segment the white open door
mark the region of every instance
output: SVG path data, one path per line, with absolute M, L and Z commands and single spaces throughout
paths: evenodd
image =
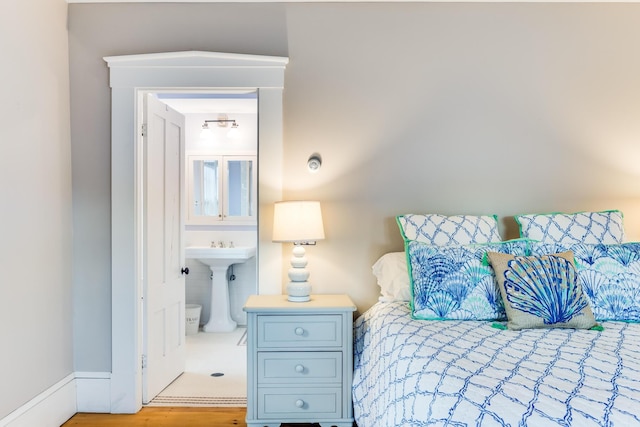
M 143 403 L 147 403 L 184 371 L 185 363 L 185 283 L 183 272 L 184 259 L 183 236 L 184 222 L 182 206 L 184 182 L 183 166 L 184 138 L 184 116 L 149 94 L 146 98 L 145 120 L 143 189 L 144 193 L 143 284 L 143 345 L 142 393 Z

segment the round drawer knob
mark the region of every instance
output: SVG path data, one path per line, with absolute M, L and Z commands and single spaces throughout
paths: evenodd
M 301 373 L 304 372 L 304 366 L 299 364 L 295 366 L 295 370 L 297 373 Z
M 299 399 L 295 402 L 296 407 L 301 408 L 304 406 L 305 402 L 303 400 Z
M 303 335 L 304 333 L 304 329 L 300 327 L 297 327 L 295 330 L 295 334 L 299 336 Z

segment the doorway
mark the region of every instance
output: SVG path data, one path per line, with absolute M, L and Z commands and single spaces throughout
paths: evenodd
M 258 241 L 255 200 L 252 196 L 259 184 L 254 181 L 257 174 L 249 173 L 250 181 L 239 183 L 236 165 L 240 159 L 253 159 L 257 157 L 258 135 L 258 95 L 256 90 L 198 91 L 185 92 L 175 89 L 152 93 L 160 102 L 184 117 L 183 185 L 185 221 L 183 231 L 185 247 L 257 247 Z M 241 307 L 249 296 L 258 292 L 256 257 L 231 266 L 223 273 L 227 282 L 228 309 L 232 322 L 238 326 L 230 331 L 207 332 L 201 327 L 206 324 L 212 313 L 219 314 L 221 310 L 213 306 L 211 269 L 200 261 L 184 257 L 189 273 L 185 278 L 185 303 L 191 307 L 198 307 L 200 328 L 187 328 L 185 347 L 186 360 L 183 373 L 155 396 L 151 396 L 149 405 L 164 406 L 244 406 L 246 402 L 246 325 L 246 315 Z M 247 201 L 248 207 L 240 206 L 237 200 Z M 239 220 L 237 210 L 247 211 Z M 232 181 L 226 186 L 220 184 L 228 180 Z M 215 159 L 205 163 L 200 159 Z
M 259 174 L 258 203 L 258 293 L 281 293 L 282 253 L 280 245 L 272 243 L 270 237 L 273 203 L 282 199 L 282 94 L 284 86 L 284 72 L 288 58 L 191 51 L 154 54 L 132 55 L 104 58 L 110 69 L 110 85 L 112 89 L 112 303 L 112 371 L 110 381 L 110 413 L 135 413 L 142 408 L 142 319 L 141 310 L 143 253 L 141 235 L 143 222 L 141 196 L 141 174 L 144 157 L 138 138 L 141 129 L 136 117 L 140 117 L 142 107 L 140 96 L 143 91 L 171 88 L 199 90 L 252 89 L 258 91 L 258 108 L 260 119 L 258 131 Z

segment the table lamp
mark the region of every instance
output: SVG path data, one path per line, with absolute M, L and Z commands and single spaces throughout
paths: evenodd
M 310 301 L 311 285 L 307 280 L 310 274 L 306 267 L 308 262 L 305 253 L 304 245 L 314 245 L 316 241 L 324 239 L 324 231 L 320 203 L 316 201 L 283 201 L 274 203 L 273 242 L 293 242 L 294 246 L 291 261 L 291 267 L 288 271 L 289 282 L 287 286 L 288 300 L 295 302 Z

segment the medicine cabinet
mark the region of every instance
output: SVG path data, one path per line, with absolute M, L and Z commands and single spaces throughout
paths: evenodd
M 188 201 L 187 224 L 200 225 L 215 225 L 256 224 L 257 199 L 256 192 L 256 156 L 250 155 L 190 155 L 188 159 Z

